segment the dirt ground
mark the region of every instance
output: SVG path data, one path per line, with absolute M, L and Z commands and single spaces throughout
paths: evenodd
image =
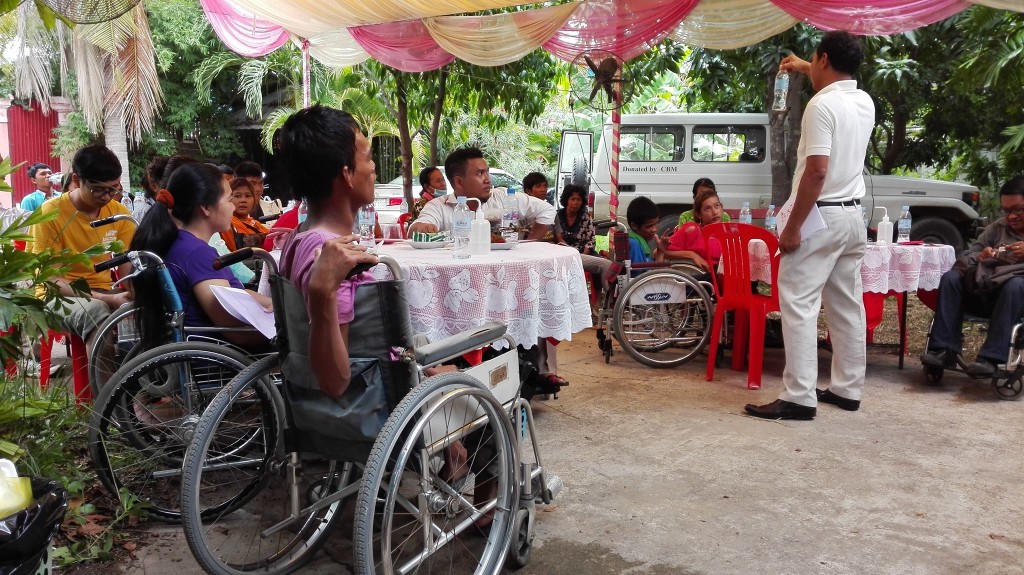
M 1004 575 L 1024 573 L 1024 499 L 1018 495 L 1024 476 L 1020 442 L 1024 403 L 997 400 L 988 384 L 949 373 L 940 386 L 926 386 L 916 357 L 930 316 L 911 303 L 911 352 L 904 370 L 897 369 L 891 320 L 875 336 L 882 345 L 869 347 L 868 379 L 861 410 L 852 414 L 824 404 L 813 422 L 772 422 L 743 416 L 743 404 L 771 402 L 780 392 L 784 350 L 772 348 L 765 353 L 763 389 L 746 390 L 745 374 L 721 367 L 712 382 L 705 381 L 704 357 L 674 370 L 649 370 L 618 352 L 606 366 L 597 351 L 592 330 L 585 331 L 559 346 L 560 373 L 572 383 L 558 400 L 535 401 L 535 412 L 545 466 L 564 480 L 565 488 L 553 505 L 540 507 L 532 563 L 520 572 L 525 575 L 614 574 L 946 574 Z M 134 575 L 181 575 L 199 572 L 178 529 L 153 524 L 135 558 L 108 567 L 104 572 Z M 348 528 L 334 535 L 326 553 L 300 572 L 310 574 L 349 572 Z M 820 351 L 821 387 L 827 386 L 829 352 Z

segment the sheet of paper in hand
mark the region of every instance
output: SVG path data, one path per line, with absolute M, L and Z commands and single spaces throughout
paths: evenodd
M 802 240 L 827 227 L 826 223 L 822 217 L 817 205 L 812 205 L 811 211 L 809 212 L 800 229 Z M 776 215 L 777 221 L 777 229 L 780 235 L 785 230 L 794 206 L 795 194 L 789 198 Z
M 273 313 L 268 311 L 248 293 L 244 290 L 226 286 L 214 285 L 210 287 L 214 295 L 227 312 L 240 321 L 252 326 L 268 339 L 273 339 L 276 335 L 276 327 Z

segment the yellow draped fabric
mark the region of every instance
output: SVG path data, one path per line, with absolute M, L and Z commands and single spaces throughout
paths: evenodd
M 497 66 L 518 60 L 538 48 L 562 27 L 578 6 L 579 1 L 535 10 L 478 17 L 462 16 L 427 18 L 422 21 L 432 37 L 442 48 L 464 61 L 483 66 Z
M 789 29 L 797 23 L 796 19 L 766 0 L 702 0 L 669 37 L 682 44 L 713 49 L 733 49 L 751 45 Z
M 1019 12 L 1024 12 L 1024 0 L 969 0 L 974 4 L 981 5 L 993 8 L 1001 9 Z
M 254 14 L 259 18 L 279 24 L 293 34 L 303 37 L 311 37 L 334 29 L 354 26 L 477 12 L 529 3 L 521 0 L 289 0 L 231 0 L 234 4 Z
M 309 46 L 310 56 L 327 66 L 337 68 L 349 67 L 360 63 L 368 59 L 369 55 L 353 38 L 347 29 L 341 28 L 319 34 L 309 38 Z

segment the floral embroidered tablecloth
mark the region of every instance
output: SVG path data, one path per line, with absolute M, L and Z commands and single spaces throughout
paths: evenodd
M 454 259 L 452 248 L 416 249 L 407 243 L 396 243 L 378 246 L 377 253 L 393 257 L 399 264 L 406 278 L 406 290 L 413 332 L 433 341 L 471 329 L 489 321 L 501 322 L 508 326 L 508 334 L 518 343 L 530 348 L 540 336 L 570 341 L 572 335 L 592 325 L 591 311 L 582 262 L 576 249 L 539 242 L 524 242 L 509 250 L 494 250 L 486 255 L 475 255 L 468 259 Z M 390 270 L 381 264 L 371 271 L 379 279 L 391 279 Z

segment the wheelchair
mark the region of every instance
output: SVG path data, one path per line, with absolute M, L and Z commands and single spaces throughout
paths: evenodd
M 167 309 L 172 310 L 168 321 L 171 343 L 143 351 L 134 331 L 134 308 L 123 307 L 110 317 L 106 325 L 115 327 L 121 349 L 127 350 L 123 363 L 101 389 L 93 406 L 88 435 L 89 454 L 98 478 L 107 491 L 122 500 L 133 499 L 145 503 L 150 517 L 172 522 L 180 520 L 180 471 L 186 447 L 203 410 L 225 385 L 255 360 L 249 352 L 213 337 L 229 331 L 252 331 L 248 328 L 222 328 L 184 329 L 184 309 L 160 256 L 144 251 L 132 251 L 97 265 L 97 272 L 131 261 L 134 271 L 125 280 L 155 266 Z M 250 436 L 237 441 L 254 441 L 261 432 L 253 429 Z
M 255 572 L 277 574 L 295 572 L 311 559 L 345 515 L 345 502 L 352 502 L 354 573 L 464 572 L 496 573 L 505 563 L 518 568 L 528 563 L 533 539 L 536 502 L 549 503 L 560 490 L 561 482 L 542 468 L 530 404 L 520 396 L 519 358 L 503 324 L 488 324 L 468 333 L 413 348 L 401 270 L 393 259 L 380 257 L 396 279 L 362 284 L 357 289 L 354 321 L 350 324 L 349 350 L 354 379 L 341 399 L 324 396 L 307 365 L 308 317 L 301 293 L 277 272 L 276 264 L 266 252 L 252 250 L 268 264 L 278 330 L 278 354 L 253 363 L 217 395 L 198 422 L 182 468 L 181 504 L 185 537 L 196 560 L 207 573 L 229 575 Z M 427 376 L 424 370 L 496 342 L 509 350 L 466 370 Z M 465 450 L 464 465 L 453 454 Z M 248 441 L 259 431 L 258 441 Z
M 1014 326 L 1011 333 L 1011 339 L 1005 363 L 999 365 L 996 371 L 991 377 L 991 384 L 996 396 L 1003 400 L 1019 400 L 1024 393 L 1024 321 L 1018 321 Z M 931 384 L 938 384 L 942 381 L 946 368 L 927 366 L 923 367 L 927 381 Z M 987 327 L 990 318 L 965 312 L 963 320 L 965 326 L 978 327 Z M 966 373 L 968 363 L 961 352 L 955 358 L 956 366 L 948 370 Z M 930 325 L 924 344 L 924 349 L 929 349 L 934 323 L 934 317 Z
M 613 353 L 612 336 L 632 359 L 648 367 L 663 368 L 679 366 L 696 357 L 708 344 L 714 315 L 713 290 L 710 283 L 701 279 L 708 272 L 689 261 L 632 264 L 628 258 L 628 234 L 612 229 L 610 247 L 621 271 L 609 285 L 596 319 L 598 346 L 608 364 Z M 647 270 L 634 277 L 633 270 Z

